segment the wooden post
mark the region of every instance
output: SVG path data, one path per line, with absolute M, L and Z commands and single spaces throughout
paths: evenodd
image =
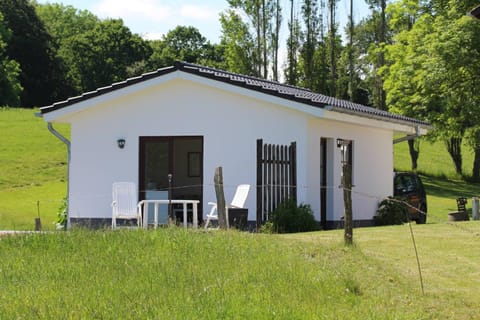
M 263 221 L 262 217 L 263 213 L 263 194 L 262 190 L 263 186 L 262 176 L 263 162 L 263 151 L 262 153 L 263 145 L 263 139 L 257 139 L 257 172 L 256 183 L 257 187 L 256 188 L 256 201 L 257 205 L 256 216 L 256 230 L 259 231 Z
M 169 202 L 168 205 L 168 209 L 169 225 L 175 225 L 176 223 L 176 218 L 173 213 L 171 199 L 172 201 L 172 180 L 173 176 L 172 174 L 168 174 L 168 198 Z
M 342 177 L 341 185 L 342 185 L 344 196 L 344 239 L 345 245 L 353 245 L 353 227 L 352 200 L 351 196 L 352 184 L 352 141 L 348 140 L 337 139 L 337 145 L 341 151 Z
M 37 200 L 37 218 L 35 218 L 35 231 L 40 231 L 42 227 L 41 227 L 40 210 L 40 201 Z
M 353 236 L 352 215 L 353 217 L 352 210 L 352 201 L 351 197 L 352 181 L 351 177 L 352 173 L 352 169 L 349 163 L 345 162 L 343 165 L 343 179 L 344 207 L 345 212 L 344 217 L 344 240 L 346 245 L 353 245 Z
M 218 218 L 219 227 L 222 229 L 227 229 L 226 210 L 225 198 L 224 193 L 223 182 L 223 178 L 222 167 L 217 167 L 215 170 L 214 183 L 215 187 Z

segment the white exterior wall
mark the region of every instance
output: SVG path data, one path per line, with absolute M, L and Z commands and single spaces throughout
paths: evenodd
M 341 184 L 341 176 L 342 170 L 340 149 L 336 146 L 337 139 L 353 140 L 353 159 L 352 178 L 354 187 L 352 193 L 353 220 L 371 220 L 376 211 L 380 200 L 393 193 L 393 184 L 392 180 L 393 174 L 393 132 L 382 129 L 376 129 L 364 126 L 347 124 L 336 121 L 319 119 L 313 119 L 309 122 L 308 153 L 308 162 L 307 201 L 315 212 L 316 219 L 320 221 L 320 141 L 322 137 L 328 139 L 327 146 L 327 221 L 338 221 L 344 214 L 343 189 L 339 188 Z
M 331 138 L 328 147 L 328 185 L 331 189 L 328 195 L 327 221 L 339 220 L 343 213 L 343 192 L 338 187 L 340 183 L 340 152 L 336 145 L 337 138 L 354 140 L 353 196 L 354 220 L 371 219 L 376 210 L 378 199 L 392 193 L 393 147 L 393 130 L 345 123 L 335 120 L 321 119 L 323 110 L 271 97 L 216 81 L 200 78 L 191 80 L 168 75 L 156 84 L 133 86 L 99 97 L 86 102 L 87 107 L 75 105 L 47 114 L 46 121 L 71 122 L 72 155 L 70 174 L 70 218 L 111 218 L 111 185 L 117 181 L 139 181 L 139 136 L 203 136 L 204 141 L 203 160 L 203 211 L 205 216 L 209 209 L 207 202 L 216 200 L 213 182 L 214 169 L 222 165 L 226 200 L 230 202 L 237 184 L 247 183 L 252 186 L 246 205 L 249 210 L 249 220 L 256 220 L 256 140 L 260 138 L 266 143 L 281 144 L 297 143 L 297 168 L 298 202 L 312 205 L 317 221 L 320 217 L 320 137 Z M 116 142 L 120 137 L 126 140 L 125 149 L 119 149 Z
M 69 119 L 72 124 L 72 157 L 70 177 L 70 216 L 76 218 L 90 218 L 111 217 L 111 184 L 116 181 L 139 181 L 139 136 L 204 136 L 204 198 L 202 203 L 204 214 L 209 211 L 208 201 L 215 201 L 213 182 L 214 171 L 217 166 L 222 166 L 226 200 L 230 201 L 238 184 L 247 183 L 252 186 L 246 205 L 249 209 L 249 220 L 255 220 L 256 214 L 256 140 L 260 138 L 269 143 L 286 144 L 296 140 L 298 150 L 305 150 L 306 132 L 306 118 L 303 113 L 260 101 L 180 79 L 177 79 L 146 91 L 139 92 L 121 100 L 115 100 L 78 113 Z M 119 149 L 116 142 L 118 138 L 125 138 L 126 144 L 125 149 Z M 299 164 L 305 161 L 305 152 L 298 152 L 298 160 Z M 298 179 L 299 183 L 305 184 L 305 173 L 299 172 Z M 301 201 L 306 199 L 299 194 Z

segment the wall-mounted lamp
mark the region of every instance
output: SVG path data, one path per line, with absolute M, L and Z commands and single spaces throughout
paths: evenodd
M 341 161 L 342 165 L 344 165 L 349 164 L 349 163 L 351 160 L 351 146 L 352 142 L 351 140 L 337 139 L 337 147 L 340 148 L 341 152 Z
M 121 138 L 117 140 L 117 144 L 120 149 L 123 149 L 125 147 L 126 141 L 124 138 Z

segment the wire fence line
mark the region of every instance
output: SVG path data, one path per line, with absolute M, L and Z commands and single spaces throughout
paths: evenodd
M 310 186 L 303 185 L 295 187 L 298 189 L 309 190 L 331 190 L 344 189 L 351 192 L 353 194 L 366 198 L 375 199 L 380 202 L 388 197 L 386 196 L 360 191 L 356 188 L 349 189 L 345 188 L 340 185 L 320 186 Z M 198 188 L 215 187 L 215 183 L 209 183 L 205 184 L 197 184 L 159 188 L 139 189 L 138 192 L 143 193 L 149 191 L 175 191 L 187 189 Z M 111 197 L 113 193 L 109 192 L 101 194 L 85 193 L 83 194 L 73 193 L 75 199 L 96 199 L 100 198 Z M 36 204 L 38 200 L 45 202 L 61 202 L 65 199 L 51 198 L 42 198 L 31 202 Z M 288 187 L 288 186 L 277 184 L 266 184 L 264 185 L 254 185 L 253 188 L 262 187 Z M 407 206 L 421 212 L 426 213 L 406 202 L 399 199 L 392 198 L 391 200 L 398 202 L 403 202 Z M 234 190 L 238 185 L 226 184 L 222 185 L 226 189 Z
M 144 189 L 140 189 L 139 192 L 143 193 L 149 191 L 164 191 L 168 192 L 170 190 L 173 192 L 186 189 L 215 187 L 215 183 L 208 183 L 206 184 L 196 184 L 180 186 L 173 186 L 170 188 Z M 97 199 L 106 199 L 112 197 L 112 192 L 99 194 L 87 193 L 82 194 L 74 193 L 70 198 L 70 200 L 81 201 L 85 201 Z M 31 203 L 31 205 L 36 207 L 38 203 L 42 204 L 49 203 L 57 203 L 60 205 L 65 201 L 65 197 L 60 199 L 58 198 L 49 198 L 41 197 L 34 200 L 23 200 L 24 205 L 25 204 Z M 345 189 L 351 191 L 352 195 L 356 195 L 364 198 L 375 199 L 379 203 L 388 197 L 381 195 L 377 195 L 366 192 L 360 191 L 356 188 L 349 189 L 351 190 Z M 318 190 L 319 192 L 324 189 L 329 190 L 336 190 L 344 187 L 338 185 L 322 186 L 309 186 L 303 185 L 301 186 L 297 186 L 297 189 L 310 190 Z M 427 214 L 427 213 L 412 205 L 406 201 L 395 198 L 390 198 L 391 201 L 403 203 L 406 206 L 423 214 Z M 465 227 L 449 222 L 449 224 L 458 228 L 471 233 L 476 236 L 479 236 L 480 234 Z M 429 221 L 440 223 L 445 223 L 445 221 L 432 215 L 428 215 Z M 233 190 L 238 186 L 231 184 L 222 184 L 225 189 Z M 285 185 L 265 184 L 266 185 L 254 186 L 255 187 L 282 187 Z
M 411 221 L 408 219 L 409 232 L 416 259 L 421 290 L 422 294 L 425 294 L 423 277 L 422 272 L 422 268 L 418 251 L 417 243 Z M 456 229 L 476 237 L 480 236 L 480 233 L 463 225 L 443 220 L 433 215 L 428 215 L 429 221 L 435 223 L 446 224 Z M 210 183 L 208 184 L 197 184 L 182 186 L 173 186 L 169 188 L 163 188 L 144 190 L 142 189 L 138 192 L 155 191 L 175 191 L 192 188 L 202 188 L 215 187 L 215 183 Z M 77 201 L 86 201 L 96 199 L 109 199 L 112 195 L 110 192 L 109 193 L 97 194 L 75 194 L 73 198 Z M 366 198 L 375 199 L 379 203 L 388 197 L 372 194 L 357 190 L 357 188 L 353 188 L 349 190 L 353 194 Z M 66 199 L 43 198 L 31 202 L 31 206 L 38 209 L 39 205 L 47 203 L 57 203 L 60 207 Z M 324 186 L 297 186 L 297 189 L 313 189 L 319 191 L 323 189 L 332 190 L 336 190 L 344 187 L 336 185 Z M 389 199 L 394 202 L 402 203 L 409 208 L 417 211 L 423 214 L 428 214 L 406 201 L 391 197 Z M 238 185 L 227 184 L 223 184 L 223 188 L 234 190 Z M 281 185 L 265 184 L 267 185 L 255 186 L 253 187 L 284 187 Z M 421 247 L 421 242 L 418 243 Z

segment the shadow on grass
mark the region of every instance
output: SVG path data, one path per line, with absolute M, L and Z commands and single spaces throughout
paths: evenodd
M 459 197 L 463 197 L 470 198 L 476 196 L 480 196 L 480 184 L 462 181 L 449 180 L 443 177 L 437 177 L 433 176 L 421 175 L 421 178 L 426 190 L 427 194 L 430 195 L 443 198 L 450 198 L 454 200 Z

